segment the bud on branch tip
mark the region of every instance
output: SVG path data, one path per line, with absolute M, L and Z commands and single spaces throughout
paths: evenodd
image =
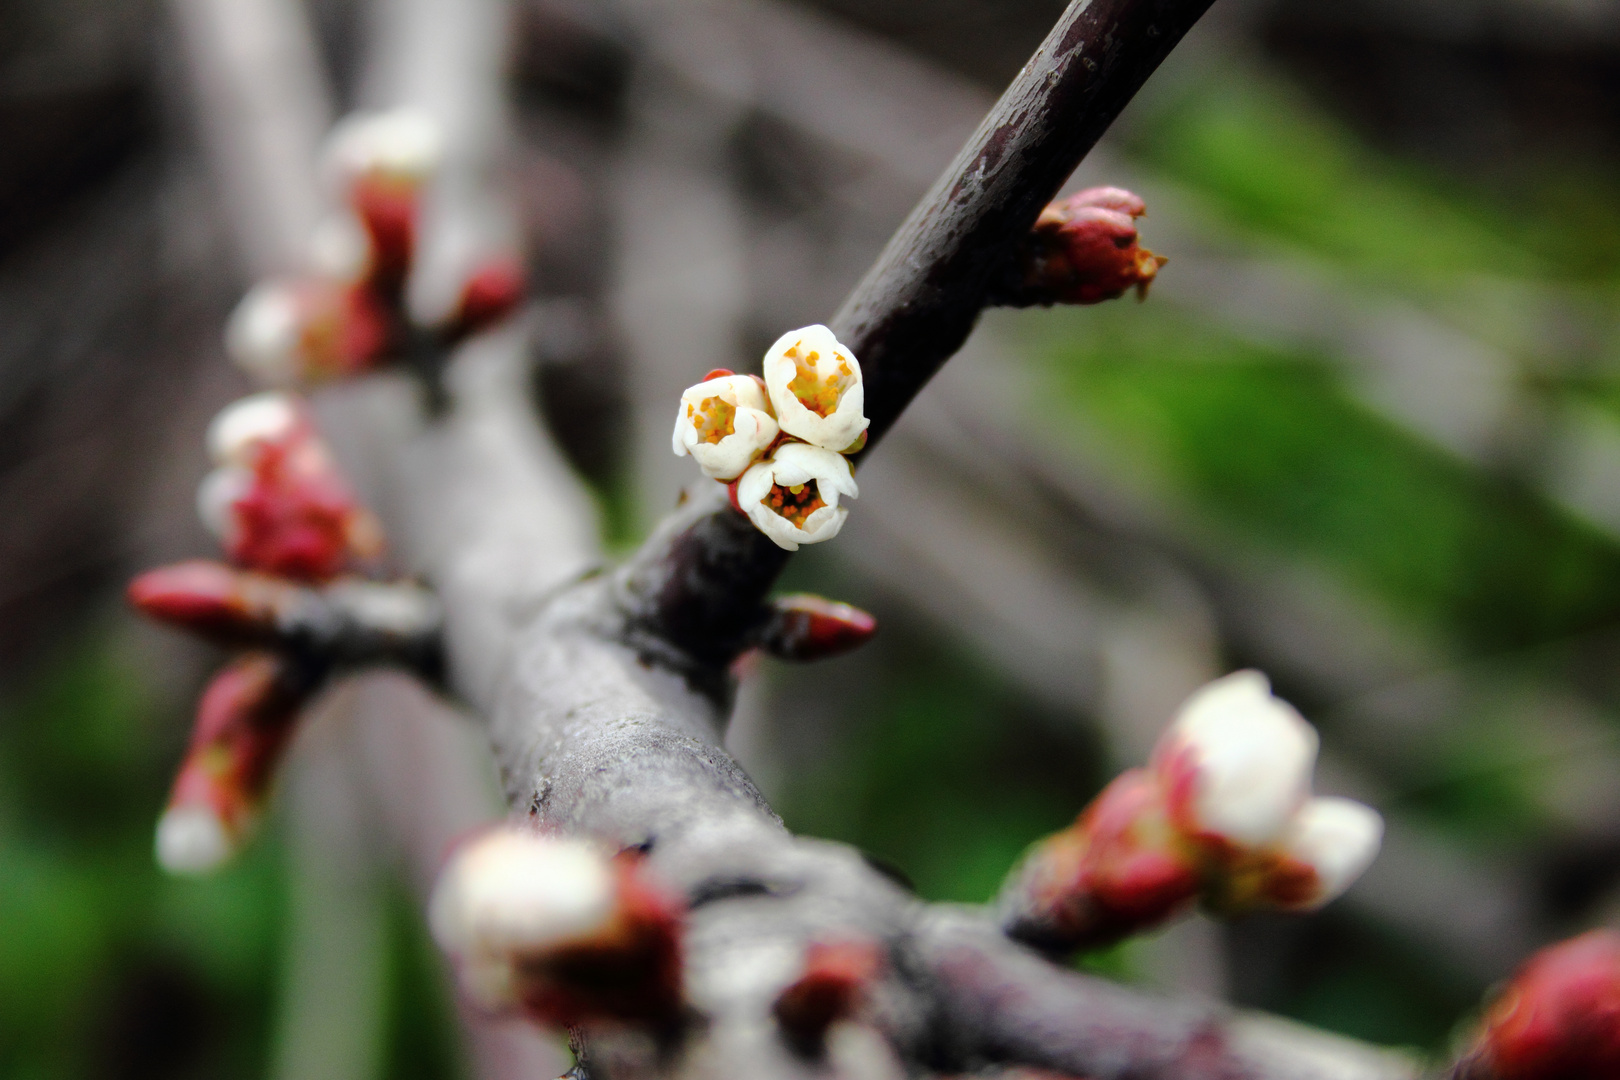
M 680 1005 L 679 905 L 648 879 L 641 856 L 628 852 L 612 859 L 587 842 L 539 834 L 511 826 L 500 826 L 470 840 L 454 853 L 440 877 L 430 905 L 430 922 L 436 940 L 456 961 L 468 996 L 488 1010 L 517 1009 L 542 1022 L 563 1027 L 605 1021 L 661 1024 L 673 1018 Z
M 1065 304 L 1093 304 L 1119 297 L 1134 286 L 1141 299 L 1167 259 L 1141 247 L 1135 220 L 1147 211 L 1141 197 L 1117 187 L 1089 188 L 1045 207 L 1011 267 L 1007 281 L 996 291 L 994 302 L 1014 306 Z
M 1207 685 L 1190 697 L 1155 747 L 1149 767 L 1126 772 L 1111 782 L 1070 828 L 1039 843 L 1010 880 L 1001 897 L 1004 923 L 1013 935 L 1057 951 L 1101 943 L 1159 923 L 1197 900 L 1225 914 L 1262 908 L 1309 910 L 1327 903 L 1348 888 L 1377 854 L 1383 821 L 1373 809 L 1348 799 L 1312 797 L 1311 782 L 1319 738 L 1312 727 L 1290 706 L 1272 696 L 1264 675 L 1243 670 Z
M 1524 964 L 1487 1010 L 1473 1049 L 1456 1072 L 1460 1080 L 1584 1080 L 1620 1076 L 1620 934 L 1612 930 L 1596 930 L 1540 951 Z

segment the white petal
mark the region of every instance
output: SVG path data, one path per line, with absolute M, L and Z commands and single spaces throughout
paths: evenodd
M 1194 812 L 1202 828 L 1242 844 L 1259 845 L 1276 840 L 1308 797 L 1318 744 L 1316 732 L 1291 706 L 1270 695 L 1268 680 L 1257 671 L 1241 671 L 1210 683 L 1190 697 L 1160 744 L 1166 747 L 1189 746 L 1196 762 L 1197 778 L 1193 798 Z
M 289 385 L 298 379 L 302 366 L 303 311 L 295 290 L 284 282 L 268 281 L 259 284 L 247 293 L 234 310 L 227 324 L 225 339 L 227 354 L 236 365 L 258 381 L 271 385 Z
M 329 179 L 340 186 L 367 172 L 382 171 L 409 177 L 424 177 L 436 168 L 443 154 L 443 140 L 440 125 L 427 113 L 419 109 L 404 107 L 384 112 L 355 114 L 344 119 L 334 128 L 327 141 L 323 164 Z
M 235 529 L 234 505 L 251 489 L 253 478 L 249 470 L 232 465 L 212 470 L 199 485 L 196 503 L 199 517 L 208 532 L 223 543 L 230 543 Z
M 430 922 L 436 940 L 448 951 L 471 957 L 530 952 L 587 935 L 603 927 L 614 913 L 616 898 L 613 873 L 606 859 L 594 848 L 582 842 L 543 836 L 510 828 L 499 828 L 471 842 L 454 856 L 438 881 L 430 907 Z
M 155 850 L 157 861 L 164 870 L 177 874 L 200 874 L 214 870 L 228 859 L 233 850 L 227 830 L 216 814 L 204 806 L 190 805 L 169 808 L 161 817 L 156 831 Z
M 758 383 L 751 377 L 733 375 L 709 380 L 689 388 L 683 393 L 672 435 L 672 450 L 678 456 L 691 455 L 704 473 L 712 478 L 728 482 L 742 474 L 777 437 L 778 429 L 775 419 L 769 413 L 769 404 Z M 705 441 L 691 417 L 711 397 L 718 397 L 733 407 L 732 433 L 713 443 Z
M 210 423 L 206 437 L 206 444 L 211 458 L 220 465 L 251 465 L 258 447 L 268 443 L 281 441 L 297 431 L 302 422 L 302 414 L 295 398 L 283 392 L 268 391 L 242 398 L 221 410 Z
M 849 512 L 838 504 L 842 494 L 854 498 L 858 493 L 848 460 L 837 453 L 803 443 L 789 442 L 778 447 L 772 459 L 760 463 L 747 471 L 738 483 L 737 503 L 757 527 L 783 549 L 794 551 L 802 544 L 823 542 L 837 536 Z M 825 505 L 807 516 L 803 529 L 775 512 L 763 503 L 774 485 L 791 486 L 814 481 Z
M 859 361 L 840 343 L 828 328 L 818 324 L 789 332 L 777 340 L 764 356 L 764 376 L 781 430 L 813 445 L 837 452 L 845 450 L 856 441 L 869 424 L 864 415 L 864 383 Z M 814 352 L 830 360 L 836 357 L 848 364 L 854 383 L 843 390 L 832 413 L 824 417 L 804 405 L 788 385 L 798 377 L 798 365 L 787 352 L 797 347 L 803 355 Z M 816 370 L 831 373 L 831 363 Z
M 1359 802 L 1342 798 L 1321 797 L 1311 799 L 1296 816 L 1283 841 L 1282 847 L 1286 853 L 1316 869 L 1322 892 L 1308 907 L 1320 906 L 1342 894 L 1368 867 L 1380 849 L 1384 823 L 1378 812 Z

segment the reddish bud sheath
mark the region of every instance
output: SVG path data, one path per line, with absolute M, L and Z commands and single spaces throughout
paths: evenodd
M 1620 932 L 1597 930 L 1540 951 L 1523 966 L 1488 1011 L 1478 1050 L 1479 1067 L 1465 1075 L 1493 1080 L 1582 1080 L 1620 1076 Z
M 760 648 L 779 659 L 799 661 L 824 659 L 850 651 L 866 643 L 876 633 L 877 625 L 873 615 L 852 606 L 809 594 L 797 594 L 773 599 L 770 604 L 770 614 L 761 632 Z
M 825 1035 L 834 1022 L 854 1015 L 884 967 L 884 953 L 877 943 L 869 941 L 815 942 L 807 950 L 803 974 L 778 995 L 773 1011 L 784 1037 L 793 1048 L 808 1055 L 819 1054 L 824 1045 Z
M 723 368 L 714 368 L 704 375 L 700 382 L 707 382 L 714 379 L 728 377 L 735 374 L 734 370 Z
M 223 644 L 235 644 L 272 641 L 277 637 L 279 616 L 296 598 L 297 588 L 265 576 L 237 570 L 220 563 L 204 560 L 194 560 L 150 570 L 131 581 L 126 594 L 132 605 L 150 618 L 182 627 Z
M 1145 770 L 1129 770 L 1110 783 L 1071 827 L 1038 843 L 1010 879 L 999 900 L 1004 924 L 1012 935 L 1046 950 L 1064 952 L 1100 944 L 1160 923 L 1196 900 L 1202 885 L 1200 869 L 1167 820 L 1157 780 Z
M 327 581 L 344 570 L 352 560 L 374 558 L 382 551 L 381 531 L 374 518 L 357 503 L 322 446 L 310 437 L 262 446 L 252 466 L 252 483 L 229 507 L 234 525 L 226 539 L 227 552 L 234 563 L 253 569 L 306 582 Z
M 487 262 L 475 269 L 464 285 L 456 313 L 449 329 L 449 338 L 458 340 L 491 326 L 513 312 L 523 300 L 526 283 L 523 267 L 517 259 L 502 257 Z
M 524 1012 L 551 1026 L 571 1027 L 607 1021 L 664 1025 L 674 1022 L 682 1002 L 680 929 L 684 908 L 680 901 L 649 877 L 640 852 L 624 852 L 615 859 L 617 907 L 609 926 L 585 939 L 516 962 Z
M 391 307 L 398 307 L 413 256 L 419 191 L 419 183 L 382 173 L 373 173 L 356 178 L 351 191 L 351 203 L 370 239 L 373 257 L 367 282 Z
M 1142 198 L 1122 189 L 1099 186 L 1049 204 L 1040 215 L 1015 269 L 1015 280 L 1006 287 L 1000 301 L 1015 305 L 1092 304 L 1117 298 L 1134 286 L 1142 296 L 1166 260 L 1141 247 L 1134 219 L 1146 212 Z
M 274 772 L 290 739 L 297 714 L 314 681 L 290 660 L 271 653 L 255 652 L 240 656 L 215 676 L 201 699 L 188 749 L 169 798 L 169 812 L 194 809 L 212 816 L 233 848 L 254 823 L 262 806 Z

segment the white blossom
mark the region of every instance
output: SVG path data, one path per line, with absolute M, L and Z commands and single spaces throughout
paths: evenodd
M 1359 802 L 1343 798 L 1320 797 L 1309 800 L 1294 818 L 1283 838 L 1281 848 L 1285 854 L 1312 867 L 1317 875 L 1320 892 L 1301 907 L 1316 908 L 1339 896 L 1365 871 L 1379 851 L 1383 832 L 1383 820 L 1375 810 Z
M 494 829 L 459 849 L 441 874 L 430 904 L 430 925 L 437 943 L 460 960 L 463 981 L 471 995 L 489 1008 L 514 1004 L 515 965 L 521 960 L 608 929 L 619 905 L 614 874 L 606 857 L 586 843 L 504 827 Z
M 380 173 L 403 181 L 421 181 L 437 168 L 443 154 L 443 139 L 440 125 L 425 111 L 408 106 L 386 111 L 354 114 L 339 122 L 328 137 L 323 157 L 324 168 L 331 181 L 341 189 L 363 175 Z
M 275 386 L 289 385 L 298 379 L 302 369 L 305 308 L 296 286 L 286 281 L 268 280 L 253 287 L 236 306 L 227 324 L 225 338 L 227 354 L 236 365 L 259 382 Z
M 219 465 L 251 466 L 261 446 L 284 441 L 296 433 L 302 425 L 303 417 L 297 400 L 287 393 L 268 391 L 242 398 L 221 410 L 210 423 L 206 436 L 206 444 L 210 457 Z
M 1204 686 L 1187 700 L 1155 750 L 1155 767 L 1197 831 L 1215 834 L 1239 845 L 1262 846 L 1277 840 L 1309 797 L 1318 741 L 1316 731 L 1288 704 L 1272 696 L 1265 676 L 1255 671 L 1239 671 Z
M 849 511 L 838 504 L 841 496 L 858 497 L 858 491 L 848 459 L 836 453 L 810 444 L 789 442 L 778 447 L 772 458 L 751 467 L 738 482 L 735 496 L 739 507 L 761 531 L 779 546 L 792 552 L 800 545 L 821 542 L 837 536 Z
M 179 874 L 202 874 L 217 868 L 229 858 L 233 847 L 226 826 L 210 808 L 199 805 L 172 806 L 161 816 L 156 832 L 155 847 L 157 862 L 167 872 Z
M 860 365 L 851 352 L 842 345 L 827 327 L 817 324 L 782 335 L 764 357 L 764 376 L 781 431 L 817 446 L 841 452 L 851 449 L 870 423 L 864 415 L 864 389 Z
M 754 378 L 744 375 L 729 375 L 708 380 L 690 387 L 683 393 L 672 437 L 672 449 L 677 456 L 691 455 L 706 476 L 728 482 L 742 474 L 777 437 L 778 427 L 763 389 Z

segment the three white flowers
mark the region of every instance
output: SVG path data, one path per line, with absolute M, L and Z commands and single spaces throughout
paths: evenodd
M 847 455 L 861 449 L 869 422 L 864 413 L 864 390 L 859 362 L 827 327 L 817 324 L 784 334 L 765 354 L 763 379 L 721 371 L 684 391 L 671 440 L 676 456 L 691 455 L 705 475 L 733 486 L 734 503 L 767 537 L 786 550 L 831 539 L 839 532 L 849 512 L 839 499 L 859 496 Z

